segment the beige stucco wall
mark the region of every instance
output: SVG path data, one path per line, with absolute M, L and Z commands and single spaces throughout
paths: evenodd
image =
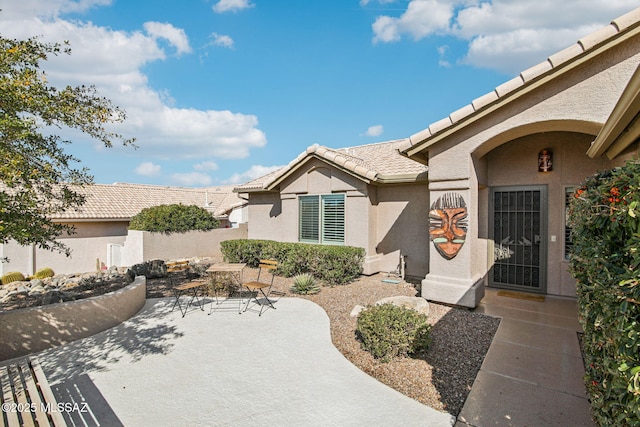
M 428 270 L 428 246 L 424 239 L 429 237 L 426 222 L 428 199 L 425 184 L 382 186 L 371 185 L 316 158 L 310 158 L 290 176 L 281 183 L 279 193 L 251 193 L 249 197 L 249 238 L 293 242 L 298 241 L 298 195 L 345 193 L 345 244 L 366 249 L 365 274 L 395 270 L 399 262 L 400 253 L 407 256 L 407 274 L 422 278 Z
M 548 198 L 547 249 L 547 293 L 552 295 L 575 296 L 575 282 L 567 272 L 567 263 L 564 259 L 565 188 L 578 186 L 586 177 L 600 170 L 608 169 L 621 163 L 622 158 L 612 162 L 605 158 L 591 159 L 585 154 L 594 136 L 590 135 L 564 132 L 550 132 L 542 134 L 529 135 L 504 144 L 490 152 L 486 157 L 487 181 L 488 186 L 546 185 Z M 543 148 L 553 152 L 553 171 L 546 173 L 538 173 L 537 168 L 537 155 Z M 480 208 L 482 222 L 487 222 L 488 201 L 484 201 Z
M 65 274 L 95 271 L 97 267 L 97 260 L 109 267 L 107 260 L 108 245 L 112 244 L 121 245 L 121 262 L 116 266 L 125 267 L 153 259 L 172 259 L 192 257 L 215 257 L 221 255 L 220 242 L 226 240 L 247 238 L 247 224 L 240 224 L 235 228 L 221 228 L 205 232 L 176 233 L 169 235 L 132 230 L 127 231 L 127 224 L 108 223 L 75 223 L 77 233 L 72 237 L 59 240 L 71 249 L 71 256 L 67 257 L 63 254 L 20 245 L 13 241 L 0 247 L 0 255 L 9 258 L 9 262 L 0 263 L 0 274 L 11 271 L 19 271 L 26 275 L 33 274 L 38 268 L 51 267 L 58 274 Z
M 376 252 L 385 256 L 380 262 L 380 271 L 390 271 L 395 270 L 399 262 L 399 255 L 406 256 L 406 276 L 414 278 L 422 278 L 427 274 L 429 266 L 429 231 L 428 218 L 429 204 L 428 193 L 426 184 L 382 186 L 377 188 L 377 228 L 376 232 L 377 240 Z
M 207 231 L 193 231 L 185 233 L 174 233 L 169 235 L 136 230 L 129 230 L 122 252 L 122 266 L 129 266 L 155 259 L 164 259 L 164 260 L 195 257 L 215 257 L 221 255 L 220 244 L 224 240 L 247 239 L 247 224 L 241 224 L 236 228 L 223 228 Z
M 107 257 L 107 244 L 123 244 L 127 233 L 128 222 L 79 222 L 71 224 L 75 227 L 75 234 L 58 240 L 71 249 L 71 256 L 67 256 L 58 252 L 39 249 L 28 246 L 22 246 L 13 241 L 0 246 L 0 255 L 9 258 L 9 262 L 0 263 L 0 274 L 11 271 L 19 271 L 25 274 L 32 274 L 40 268 L 47 267 L 53 268 L 56 273 L 65 274 L 91 271 L 95 271 L 97 259 L 106 263 Z
M 573 295 L 572 286 L 566 275 L 566 268 L 558 261 L 563 233 L 559 231 L 563 218 L 562 185 L 575 184 L 598 168 L 598 161 L 590 162 L 585 154 L 588 142 L 593 140 L 613 109 L 628 81 L 640 62 L 640 36 L 636 36 L 622 45 L 610 48 L 593 60 L 577 67 L 520 96 L 516 93 L 502 100 L 502 105 L 480 119 L 470 122 L 460 130 L 431 146 L 424 154 L 428 155 L 431 201 L 447 191 L 459 192 L 467 200 L 470 223 L 466 242 L 457 257 L 449 261 L 432 254 L 430 261 L 430 271 L 423 283 L 423 296 L 445 302 L 474 306 L 479 300 L 480 292 L 470 290 L 482 280 L 485 284 L 493 255 L 486 222 L 489 185 L 547 183 L 550 188 L 550 229 L 557 239 L 554 245 L 549 247 L 549 257 L 555 258 L 548 273 L 548 292 L 560 295 Z M 554 162 L 560 162 L 559 170 L 546 177 L 527 172 L 529 167 L 537 168 L 537 153 L 555 132 L 567 132 L 574 135 L 566 145 L 555 139 Z
M 122 289 L 99 296 L 85 299 L 30 308 L 0 312 L 0 360 L 7 360 L 61 345 L 89 336 L 116 326 L 134 315 L 144 306 L 146 299 L 146 277 L 138 276 L 131 284 Z

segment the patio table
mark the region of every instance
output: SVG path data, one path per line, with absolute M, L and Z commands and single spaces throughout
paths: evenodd
M 241 314 L 243 302 L 242 293 L 243 271 L 246 266 L 246 263 L 234 263 L 220 262 L 210 266 L 206 271 L 210 278 L 216 298 L 216 305 L 218 305 L 218 293 L 219 289 L 216 285 L 219 279 L 226 289 L 228 298 L 232 296 L 236 291 L 240 294 L 239 303 L 239 314 Z M 209 314 L 213 313 L 213 300 L 210 311 Z

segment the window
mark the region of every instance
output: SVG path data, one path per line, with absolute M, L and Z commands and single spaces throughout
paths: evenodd
M 344 194 L 331 194 L 333 195 L 309 196 L 299 196 L 299 241 L 310 243 L 333 244 L 339 245 L 344 244 L 345 227 L 344 223 L 345 215 L 345 201 Z

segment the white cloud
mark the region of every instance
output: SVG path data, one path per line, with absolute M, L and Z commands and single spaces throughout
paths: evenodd
M 214 32 L 210 34 L 210 38 L 213 40 L 209 43 L 211 45 L 224 47 L 229 48 L 233 48 L 234 46 L 234 42 L 233 40 L 230 36 L 226 35 L 222 35 Z
M 135 172 L 136 174 L 144 176 L 158 176 L 161 171 L 161 166 L 155 164 L 151 162 L 143 162 L 136 167 Z
M 206 186 L 211 185 L 212 181 L 211 177 L 206 174 L 198 172 L 193 172 L 189 173 L 175 173 L 171 175 L 171 180 L 174 185 L 182 186 L 187 187 L 195 187 Z
M 136 137 L 139 148 L 135 154 L 145 159 L 230 158 L 242 158 L 248 156 L 250 149 L 266 145 L 266 136 L 258 127 L 258 118 L 254 115 L 222 110 L 176 108 L 170 94 L 163 88 L 157 89 L 149 87 L 147 77 L 142 70 L 146 64 L 166 59 L 167 54 L 157 39 L 164 38 L 180 53 L 186 53 L 190 48 L 184 31 L 167 24 L 147 23 L 144 29 L 132 32 L 120 31 L 90 23 L 60 19 L 43 19 L 25 13 L 34 10 L 40 10 L 34 5 L 41 5 L 48 15 L 54 15 L 74 3 L 69 0 L 55 0 L 55 8 L 46 0 L 25 0 L 30 6 L 10 16 L 0 13 L 0 33 L 5 37 L 24 39 L 42 33 L 42 41 L 51 42 L 70 40 L 72 55 L 51 56 L 43 65 L 49 83 L 58 86 L 95 85 L 100 95 L 112 100 L 114 104 L 126 111 L 127 119 L 123 124 L 114 125 L 111 129 L 128 137 Z
M 253 8 L 255 5 L 248 0 L 219 0 L 213 7 L 214 12 L 218 13 L 231 12 L 237 12 L 241 10 L 249 8 Z
M 142 25 L 149 35 L 155 39 L 159 38 L 166 39 L 172 46 L 176 48 L 178 54 L 188 53 L 191 52 L 191 48 L 189 44 L 188 38 L 184 30 L 175 27 L 169 23 L 147 22 Z
M 218 165 L 214 162 L 210 161 L 206 161 L 194 165 L 194 169 L 200 171 L 214 171 L 218 169 Z
M 412 0 L 409 4 L 407 10 L 398 18 L 386 16 L 379 16 L 373 24 L 374 35 L 374 43 L 381 42 L 391 42 L 400 40 L 401 36 L 405 34 L 409 35 L 418 40 L 430 35 L 448 30 L 453 13 L 453 3 L 449 1 L 435 0 Z
M 449 67 L 452 65 L 451 64 L 446 58 L 449 52 L 449 46 L 445 45 L 437 47 L 437 51 L 439 56 L 439 60 L 438 62 L 439 66 L 444 67 Z
M 284 166 L 267 166 L 255 165 L 245 172 L 233 174 L 229 179 L 224 181 L 225 184 L 238 184 L 245 183 L 268 174 L 283 167 Z
M 420 40 L 427 37 L 452 36 L 468 42 L 468 53 L 458 61 L 511 74 L 516 73 L 543 60 L 551 54 L 568 46 L 584 36 L 606 25 L 612 20 L 638 7 L 637 0 L 593 0 L 586 4 L 582 1 L 566 0 L 559 2 L 532 0 L 497 0 L 489 1 L 467 0 L 411 0 L 406 9 L 398 16 L 384 15 L 378 16 L 372 25 L 374 43 L 396 42 L 405 37 L 415 40 Z M 450 61 L 443 61 L 441 56 L 440 65 L 446 65 Z
M 367 136 L 376 137 L 381 135 L 384 131 L 384 129 L 382 125 L 373 125 L 375 126 L 370 126 L 367 130 L 364 135 Z
M 397 0 L 374 0 L 374 2 L 376 2 L 382 5 L 387 4 L 393 3 Z M 363 6 L 367 6 L 370 2 L 371 4 L 371 0 L 360 0 L 360 5 Z
M 80 13 L 96 6 L 102 6 L 111 4 L 112 0 L 81 0 L 77 1 L 61 0 L 50 0 L 46 1 L 38 0 L 22 0 L 11 2 L 10 7 L 3 4 L 1 13 L 3 19 L 21 19 L 27 17 L 31 17 L 36 15 L 47 18 L 52 18 L 56 17 L 61 13 Z

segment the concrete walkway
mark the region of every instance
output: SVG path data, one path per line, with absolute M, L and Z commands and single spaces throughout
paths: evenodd
M 574 300 L 547 296 L 545 302 L 539 302 L 498 296 L 496 289 L 488 289 L 476 311 L 503 318 L 455 426 L 592 426 L 590 407 L 583 382 L 584 370 L 577 334 L 582 329 L 578 321 L 577 305 Z
M 237 303 L 228 301 L 210 316 L 198 310 L 190 311 L 183 319 L 178 310 L 171 312 L 171 299 L 150 300 L 139 314 L 115 328 L 82 340 L 37 354 L 50 381 L 62 388 L 92 382 L 124 426 L 358 426 L 396 425 L 411 426 L 450 426 L 456 421 L 451 415 L 437 411 L 403 395 L 372 378 L 351 364 L 331 343 L 328 316 L 318 305 L 303 299 L 283 298 L 276 303 L 277 310 L 269 310 L 260 317 L 250 311 L 239 316 Z

